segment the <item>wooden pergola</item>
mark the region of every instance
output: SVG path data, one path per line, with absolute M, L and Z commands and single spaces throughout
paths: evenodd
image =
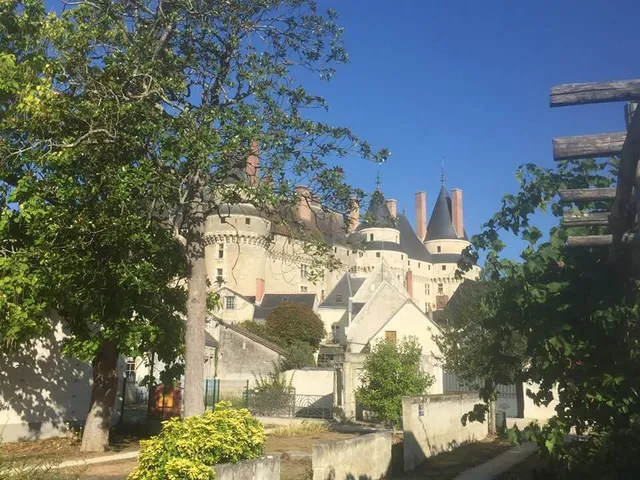
M 555 107 L 610 102 L 628 102 L 625 107 L 626 132 L 553 138 L 553 155 L 555 161 L 613 156 L 620 156 L 620 163 L 616 188 L 573 189 L 559 191 L 562 202 L 583 203 L 601 201 L 612 201 L 611 210 L 607 212 L 594 212 L 583 214 L 564 214 L 563 225 L 574 227 L 584 227 L 593 226 L 608 227 L 609 234 L 601 235 L 569 236 L 567 244 L 573 247 L 611 246 L 611 252 L 614 256 L 623 243 L 629 243 L 639 236 L 636 231 L 638 227 L 637 215 L 640 211 L 640 114 L 636 114 L 636 106 L 640 99 L 640 80 L 621 81 L 559 85 L 552 88 L 550 96 L 550 106 Z

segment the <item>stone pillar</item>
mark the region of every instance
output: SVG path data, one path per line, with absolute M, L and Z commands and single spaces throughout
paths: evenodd
M 452 222 L 458 236 L 459 237 L 464 237 L 463 212 L 463 197 L 462 190 L 457 188 L 453 188 L 451 193 L 452 209 Z
M 423 242 L 427 233 L 427 221 L 426 198 L 426 192 L 417 192 L 415 195 L 415 204 L 416 226 L 416 233 L 418 237 Z

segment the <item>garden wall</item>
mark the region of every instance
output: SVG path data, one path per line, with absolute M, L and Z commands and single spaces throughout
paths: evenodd
M 232 463 L 215 465 L 213 469 L 216 473 L 216 480 L 251 480 L 255 479 L 268 480 L 280 480 L 280 457 L 271 455 L 255 459 L 242 461 L 232 464 Z
M 488 435 L 488 423 L 468 422 L 466 426 L 461 425 L 461 417 L 472 410 L 475 404 L 480 403 L 477 393 L 454 394 L 431 395 L 415 397 L 403 397 L 404 466 L 404 470 L 409 471 L 413 470 L 429 457 L 445 451 L 451 450 L 462 444 L 483 439 Z
M 313 446 L 312 460 L 313 468 L 313 480 L 332 480 L 352 478 L 362 480 L 378 480 L 382 478 L 389 478 L 391 473 L 392 457 L 392 439 L 391 432 L 380 432 L 365 435 L 345 440 L 319 443 Z

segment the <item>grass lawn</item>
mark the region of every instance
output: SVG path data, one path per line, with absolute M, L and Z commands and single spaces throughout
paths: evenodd
M 468 469 L 484 463 L 512 447 L 509 442 L 496 438 L 488 438 L 482 441 L 466 444 L 459 447 L 449 452 L 444 452 L 430 458 L 414 471 L 397 477 L 403 480 L 443 480 L 452 479 L 464 471 Z

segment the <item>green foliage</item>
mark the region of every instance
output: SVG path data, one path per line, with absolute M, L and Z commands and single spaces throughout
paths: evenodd
M 270 312 L 265 324 L 267 333 L 280 339 L 285 345 L 290 346 L 297 342 L 306 343 L 317 348 L 321 340 L 325 337 L 326 333 L 323 322 L 311 307 L 301 303 L 289 302 L 283 302 Z
M 557 169 L 547 169 L 527 164 L 519 170 L 520 192 L 504 197 L 502 210 L 486 223 L 483 232 L 472 239 L 477 252 L 468 252 L 472 261 L 480 250 L 486 253 L 485 276 L 494 291 L 490 302 L 495 321 L 481 323 L 496 343 L 518 336 L 527 339 L 524 348 L 516 357 L 522 364 L 522 378 L 540 384 L 538 393 L 526 392 L 536 403 L 546 404 L 553 399 L 553 386 L 558 386 L 556 417 L 540 430 L 527 432 L 537 438 L 543 452 L 559 462 L 566 476 L 583 479 L 587 467 L 590 472 L 602 472 L 615 463 L 615 471 L 623 477 L 636 469 L 636 459 L 626 451 L 627 446 L 635 446 L 640 416 L 639 385 L 640 354 L 638 300 L 640 293 L 638 272 L 630 260 L 631 254 L 623 249 L 620 261 L 611 263 L 608 249 L 572 249 L 564 246 L 568 231 L 564 226 L 553 227 L 547 236 L 532 224 L 537 212 L 549 212 L 559 218 L 569 208 L 559 203 L 557 193 L 560 188 L 608 187 L 616 181 L 616 160 L 608 164 L 591 160 L 562 162 Z M 501 258 L 504 233 L 518 235 L 528 241 L 518 260 Z M 564 445 L 565 437 L 573 429 L 587 439 L 572 448 Z M 505 360 L 500 350 L 488 351 L 487 360 L 493 370 Z M 610 205 L 596 202 L 572 208 L 583 211 L 608 210 Z M 605 233 L 601 228 L 574 228 L 572 234 Z
M 297 341 L 285 347 L 286 351 L 286 356 L 283 360 L 283 367 L 285 370 L 296 369 L 300 369 L 306 367 L 311 367 L 316 366 L 314 355 L 316 348 L 313 346 L 301 341 Z
M 293 380 L 293 375 L 288 379 L 281 364 L 274 362 L 273 364 L 273 370 L 264 377 L 262 374 L 254 375 L 255 384 L 254 391 L 259 393 L 270 392 L 292 392 L 293 388 L 292 384 Z
M 129 480 L 159 480 L 163 479 L 208 480 L 214 476 L 210 466 L 220 463 L 235 463 L 241 460 L 256 458 L 262 454 L 265 437 L 263 426 L 245 409 L 235 410 L 226 402 L 220 402 L 213 411 L 209 411 L 200 416 L 189 417 L 182 421 L 176 418 L 163 422 L 163 428 L 159 435 L 149 440 L 141 441 L 141 449 L 138 468 L 129 476 Z
M 260 337 L 265 340 L 285 348 L 286 346 L 282 340 L 276 336 L 269 333 L 264 323 L 260 323 L 248 320 L 238 324 L 238 326 Z
M 422 370 L 421 361 L 422 349 L 417 339 L 410 337 L 401 340 L 398 344 L 388 341 L 381 341 L 372 346 L 371 350 L 367 355 L 363 368 L 362 385 L 356 392 L 356 400 L 366 408 L 376 413 L 380 419 L 395 426 L 400 425 L 402 420 L 402 396 L 419 395 L 424 394 L 433 383 L 434 378 Z

